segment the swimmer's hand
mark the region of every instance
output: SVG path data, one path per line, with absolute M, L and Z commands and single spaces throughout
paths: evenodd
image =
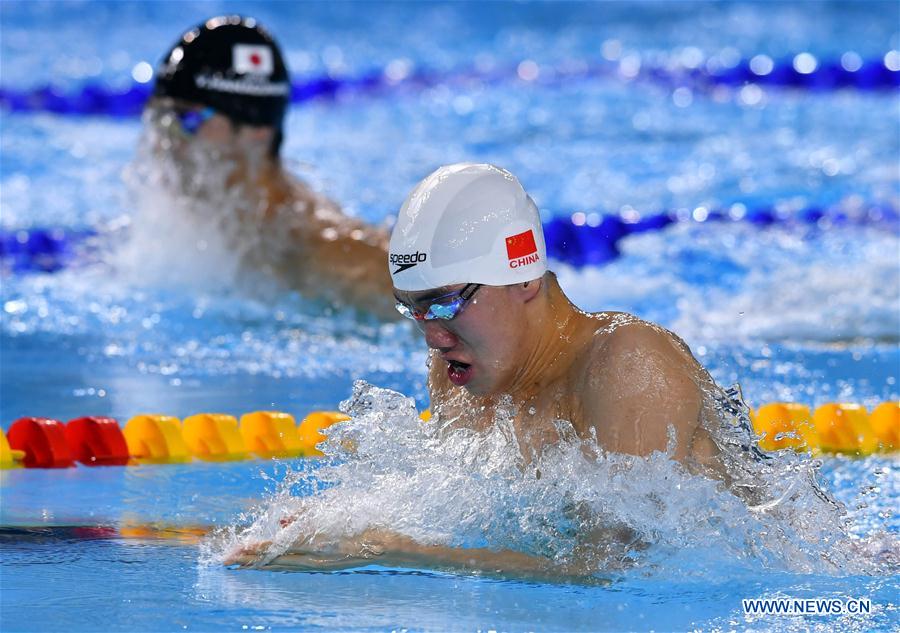
M 271 545 L 271 541 L 264 541 L 251 545 L 242 547 L 231 553 L 224 559 L 224 565 L 229 566 L 252 567 L 262 559 Z
M 351 540 L 340 542 L 337 546 L 312 543 L 301 546 L 296 546 L 267 562 L 266 558 L 272 545 L 272 541 L 263 541 L 240 548 L 225 558 L 224 565 L 245 568 L 283 569 L 299 571 L 330 571 L 362 566 L 368 564 L 370 559 L 381 555 L 383 551 L 377 545 Z M 293 522 L 288 520 L 286 526 Z
M 556 566 L 548 559 L 510 550 L 494 550 L 486 548 L 467 549 L 422 544 L 407 536 L 385 530 L 370 529 L 357 536 L 324 547 L 321 542 L 298 545 L 269 561 L 262 563 L 269 543 L 263 543 L 240 551 L 228 559 L 227 564 L 277 570 L 312 571 L 331 571 L 365 566 L 375 564 L 387 567 L 403 567 L 468 573 L 472 572 L 533 578 L 584 577 L 590 575 L 578 569 Z

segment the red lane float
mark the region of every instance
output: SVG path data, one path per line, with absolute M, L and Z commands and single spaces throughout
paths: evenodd
M 23 462 L 25 467 L 32 468 L 65 468 L 74 466 L 72 455 L 66 439 L 65 427 L 60 421 L 45 418 L 25 417 L 17 420 L 10 427 L 8 433 L 8 440 L 12 449 L 24 451 L 25 455 Z
M 116 465 L 126 465 L 130 457 L 126 439 L 116 420 L 109 417 L 87 416 L 69 421 L 65 427 L 66 437 L 74 459 L 87 466 Z

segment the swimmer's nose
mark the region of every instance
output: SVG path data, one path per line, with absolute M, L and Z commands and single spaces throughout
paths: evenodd
M 423 329 L 425 336 L 425 341 L 430 348 L 442 351 L 447 351 L 456 346 L 458 342 L 458 338 L 437 320 L 423 321 Z
M 274 133 L 273 127 L 259 127 L 246 125 L 241 127 L 240 132 L 240 141 L 247 143 L 271 143 Z

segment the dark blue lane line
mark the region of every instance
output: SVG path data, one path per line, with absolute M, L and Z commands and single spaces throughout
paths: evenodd
M 100 232 L 94 229 L 75 229 L 60 227 L 32 227 L 23 229 L 0 229 L 0 269 L 3 273 L 22 274 L 36 272 L 50 273 L 74 266 L 83 265 L 97 260 L 101 246 Z
M 778 225 L 824 231 L 852 226 L 875 226 L 895 233 L 900 231 L 900 213 L 892 204 L 866 204 L 853 210 L 812 206 L 786 213 L 771 206 L 757 206 L 748 209 L 744 204 L 736 204 L 727 209 L 710 209 L 704 208 L 668 210 L 650 214 L 625 213 L 604 214 L 577 212 L 568 217 L 555 217 L 543 225 L 548 257 L 578 267 L 604 265 L 620 256 L 619 243 L 626 237 L 637 234 L 661 231 L 674 224 L 743 223 L 762 228 Z
M 786 212 L 766 205 L 749 208 L 739 203 L 725 209 L 687 208 L 643 214 L 631 211 L 623 213 L 596 213 L 592 212 L 556 213 L 544 225 L 548 257 L 577 267 L 603 265 L 618 258 L 621 240 L 631 235 L 661 231 L 674 224 L 745 223 L 762 229 L 772 226 L 801 227 L 816 231 L 840 230 L 849 226 L 870 226 L 900 234 L 900 211 L 891 204 L 871 203 L 848 209 L 811 206 Z M 117 242 L 127 238 L 123 229 L 108 230 L 88 228 L 34 227 L 19 229 L 0 229 L 0 270 L 8 274 L 49 273 L 102 260 L 102 253 Z
M 318 98 L 333 99 L 340 93 L 381 94 L 396 90 L 419 90 L 442 84 L 493 83 L 513 81 L 551 85 L 598 78 L 648 81 L 673 88 L 683 86 L 705 91 L 718 86 L 737 87 L 752 83 L 760 86 L 818 91 L 849 89 L 868 91 L 895 90 L 900 87 L 900 54 L 892 50 L 882 58 L 861 59 L 857 56 L 849 63 L 844 59 L 819 62 L 806 53 L 775 61 L 763 55 L 736 60 L 729 67 L 711 63 L 714 58 L 691 66 L 647 62 L 631 56 L 618 61 L 573 60 L 554 65 L 540 65 L 531 60 L 488 68 L 471 68 L 442 71 L 408 68 L 391 65 L 348 77 L 321 76 L 295 80 L 292 84 L 291 102 L 300 103 Z M 152 90 L 150 83 L 134 83 L 121 90 L 100 83 L 88 83 L 71 92 L 52 85 L 24 90 L 0 86 L 0 108 L 12 112 L 49 112 L 64 115 L 102 115 L 126 117 L 138 115 Z

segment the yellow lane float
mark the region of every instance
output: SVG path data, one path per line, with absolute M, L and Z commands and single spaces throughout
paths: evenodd
M 878 440 L 870 428 L 866 409 L 862 405 L 846 403 L 831 403 L 820 406 L 816 411 L 812 419 L 819 439 L 819 448 L 825 452 L 840 453 L 859 456 L 871 454 L 878 449 Z
M 317 457 L 325 455 L 315 446 L 320 442 L 325 441 L 326 436 L 321 433 L 321 430 L 330 426 L 335 423 L 350 419 L 349 416 L 339 412 L 320 411 L 309 414 L 301 423 L 298 429 L 298 433 L 303 450 L 303 455 L 308 457 L 312 456 Z
M 0 430 L 0 469 L 5 469 L 21 467 L 25 456 L 25 452 L 20 450 L 11 449 L 7 437 L 1 428 Z
M 878 439 L 882 451 L 890 451 L 900 449 L 900 402 L 884 402 L 875 408 L 871 414 L 869 419 L 871 428 L 873 432 Z
M 240 419 L 240 432 L 248 450 L 263 458 L 273 458 L 297 457 L 304 455 L 304 446 L 297 429 L 294 417 L 287 413 L 270 411 L 259 411 L 243 415 Z
M 760 437 L 759 446 L 765 450 L 777 450 L 789 448 L 799 451 L 811 450 L 818 446 L 818 439 L 812 424 L 812 418 L 809 407 L 795 403 L 770 403 L 760 407 L 756 413 L 751 413 L 754 430 Z
M 238 423 L 234 416 L 223 414 L 200 413 L 185 418 L 183 422 L 183 436 L 188 449 L 194 456 L 206 461 L 235 461 L 249 458 L 247 447 L 238 429 Z
M 207 461 L 247 460 L 253 454 L 265 458 L 317 457 L 324 455 L 316 446 L 327 438 L 321 430 L 350 417 L 339 412 L 319 411 L 309 413 L 298 426 L 290 414 L 273 411 L 257 411 L 242 415 L 239 423 L 232 415 L 202 413 L 185 418 L 183 424 L 178 418 L 164 415 L 139 415 L 130 419 L 123 430 L 131 463 L 182 463 L 192 461 L 194 457 Z M 864 406 L 847 403 L 828 403 L 817 408 L 813 414 L 807 405 L 785 402 L 768 403 L 751 412 L 753 427 L 760 439 L 760 447 L 769 451 L 787 449 L 820 453 L 838 453 L 850 456 L 864 456 L 878 452 L 887 453 L 900 449 L 900 401 L 883 402 L 869 414 Z M 6 435 L 0 429 L 0 470 L 23 466 L 25 451 L 13 449 Z M 430 410 L 425 410 L 419 415 L 424 422 L 430 419 Z M 47 465 L 35 461 L 28 466 L 43 467 Z M 64 436 L 59 442 L 69 443 Z
M 180 420 L 172 416 L 144 414 L 136 416 L 130 419 L 125 426 L 124 433 L 130 455 L 138 461 L 152 463 L 181 463 L 191 461 L 191 456 L 183 438 Z

